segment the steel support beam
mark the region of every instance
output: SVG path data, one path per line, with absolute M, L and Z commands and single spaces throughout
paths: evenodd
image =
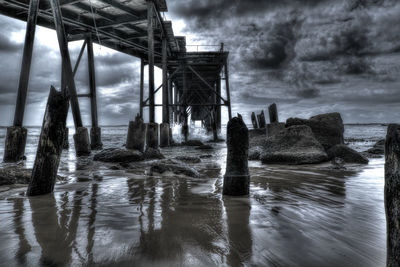
M 89 36 L 86 40 L 87 46 L 88 64 L 89 74 L 90 96 L 91 105 L 91 109 L 92 127 L 98 127 L 98 119 L 97 106 L 96 87 L 95 66 L 94 61 L 93 44 L 92 40 Z
M 155 99 L 154 72 L 154 39 L 153 24 L 153 20 L 154 4 L 152 0 L 147 0 L 147 6 L 148 26 L 147 30 L 148 36 L 148 54 L 149 76 L 149 105 L 150 103 L 149 112 L 149 122 L 154 124 L 155 120 L 155 105 L 154 107 L 155 101 L 154 97 Z
M 68 42 L 66 38 L 66 35 L 60 7 L 58 0 L 50 0 L 52 8 L 54 18 L 54 22 L 56 31 L 61 55 L 63 63 L 64 73 L 69 94 L 70 98 L 71 106 L 74 122 L 76 128 L 83 126 L 79 107 L 79 103 L 77 97 L 76 88 L 74 79 L 73 74 L 68 46 Z M 63 91 L 66 92 L 66 88 L 62 88 Z
M 140 93 L 139 91 L 140 97 L 140 118 L 144 119 L 143 118 L 143 109 L 144 101 L 143 103 L 144 93 L 144 68 L 145 62 L 144 64 L 144 59 L 141 59 L 140 76 Z
M 168 87 L 167 58 L 167 44 L 168 46 L 167 39 L 163 36 L 162 43 L 162 83 L 163 81 L 162 88 L 163 86 L 162 93 L 163 108 L 162 111 L 163 119 L 163 123 L 169 123 L 170 121 L 169 114 L 169 110 L 168 103 L 169 105 Z
M 31 0 L 29 7 L 29 12 L 26 29 L 25 40 L 23 54 L 20 76 L 19 81 L 18 92 L 16 105 L 13 126 L 23 126 L 23 121 L 26 102 L 29 80 L 32 58 L 37 18 L 39 6 L 39 0 Z

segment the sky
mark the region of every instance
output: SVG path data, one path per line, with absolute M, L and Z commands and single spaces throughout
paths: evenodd
M 400 0 L 248 0 L 167 0 L 169 11 L 164 15 L 172 21 L 175 35 L 186 35 L 188 45 L 219 45 L 222 41 L 229 52 L 229 66 L 233 114 L 240 113 L 249 124 L 251 112 L 267 111 L 268 104 L 277 103 L 279 116 L 281 122 L 290 117 L 308 118 L 314 115 L 330 112 L 340 112 L 345 123 L 400 123 L 400 30 Z M 97 80 L 99 119 L 101 125 L 124 125 L 138 113 L 139 99 L 139 59 L 95 45 L 95 59 Z M 35 42 L 34 55 L 24 125 L 41 125 L 50 85 L 60 86 L 61 61 L 55 32 L 38 26 Z M 0 125 L 12 125 L 26 23 L 0 15 Z M 75 78 L 79 94 L 88 92 L 87 61 L 85 55 Z M 88 99 L 79 99 L 84 123 L 90 126 L 90 108 Z M 70 46 L 71 57 L 74 65 L 82 42 L 72 42 Z M 161 83 L 161 70 L 156 70 L 156 87 Z M 67 124 L 72 125 L 72 117 L 70 113 Z M 157 111 L 157 120 L 161 121 L 161 113 Z M 227 119 L 226 110 L 223 110 L 223 119 Z M 161 96 L 157 95 L 156 101 L 161 102 Z

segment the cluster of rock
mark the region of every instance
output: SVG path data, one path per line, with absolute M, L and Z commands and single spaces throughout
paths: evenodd
M 350 148 L 344 144 L 344 128 L 342 119 L 339 113 L 329 113 L 315 116 L 309 119 L 289 118 L 286 122 L 286 124 L 277 122 L 271 123 L 266 126 L 267 129 L 265 135 L 259 135 L 255 137 L 256 142 L 250 142 L 251 148 L 249 154 L 249 160 L 260 160 L 264 163 L 273 164 L 313 164 L 325 162 L 336 158 L 340 158 L 346 163 L 368 164 L 368 159 L 360 153 Z

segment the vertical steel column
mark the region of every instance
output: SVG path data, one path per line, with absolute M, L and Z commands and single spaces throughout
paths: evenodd
M 170 122 L 169 113 L 169 104 L 168 87 L 167 66 L 167 40 L 165 36 L 162 39 L 162 99 L 163 103 L 162 107 L 163 123 L 168 123 Z
M 225 76 L 226 88 L 228 107 L 228 112 L 229 120 L 232 119 L 231 105 L 230 96 L 229 78 L 228 64 L 227 59 L 226 59 L 224 63 Z
M 26 29 L 25 40 L 23 54 L 20 76 L 19 81 L 18 92 L 16 105 L 13 126 L 22 126 L 23 122 L 27 93 L 30 73 L 32 58 L 36 26 L 38 10 L 39 8 L 39 0 L 31 0 L 29 7 L 29 12 Z
M 77 97 L 76 88 L 73 76 L 73 74 L 67 40 L 60 7 L 58 0 L 50 0 L 51 5 L 53 13 L 54 21 L 61 55 L 63 62 L 65 79 L 68 86 L 72 112 L 75 126 L 77 128 L 82 126 L 82 121 Z M 62 90 L 66 90 L 63 87 Z
M 98 118 L 97 107 L 96 88 L 95 67 L 94 62 L 93 43 L 91 37 L 88 37 L 86 41 L 87 43 L 88 66 L 89 72 L 90 97 L 91 105 L 91 109 L 92 127 L 98 127 Z
M 143 104 L 144 90 L 144 59 L 141 59 L 140 76 L 140 118 L 144 119 L 143 118 L 143 108 L 144 102 Z
M 147 31 L 148 35 L 148 54 L 149 76 L 149 122 L 154 123 L 155 121 L 155 101 L 154 97 L 155 97 L 154 74 L 154 41 L 153 20 L 154 4 L 152 0 L 147 0 L 147 13 L 148 27 Z
M 217 99 L 217 105 L 218 103 L 217 110 L 217 128 L 220 129 L 221 129 L 221 100 L 218 96 Z M 221 77 L 219 73 L 218 76 L 216 87 L 216 92 L 217 90 L 218 95 L 221 95 Z

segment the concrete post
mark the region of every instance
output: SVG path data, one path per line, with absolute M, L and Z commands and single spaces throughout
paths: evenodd
M 19 126 L 12 126 L 7 128 L 7 132 L 6 139 L 4 155 L 3 161 L 6 162 L 16 162 L 20 160 L 24 159 L 24 155 L 27 137 L 27 129 L 23 127 Z
M 156 123 L 151 123 L 151 122 L 147 124 L 146 143 L 148 148 L 151 148 L 158 149 L 158 124 Z
M 160 125 L 160 147 L 166 147 L 170 145 L 170 127 L 169 123 L 163 123 L 161 124 Z
M 384 196 L 386 213 L 387 229 L 387 266 L 390 267 L 400 266 L 400 188 L 400 124 L 390 124 L 388 127 L 385 146 L 385 181 Z
M 89 136 L 87 128 L 83 127 L 78 127 L 76 130 L 76 132 L 73 137 L 74 139 L 75 149 L 77 157 L 90 155 L 91 151 L 89 139 Z
M 270 123 L 275 123 L 279 122 L 278 117 L 277 107 L 275 103 L 273 103 L 273 104 L 269 106 L 268 111 L 269 109 L 269 113 Z
M 144 151 L 145 142 L 146 134 L 146 125 L 140 115 L 141 114 L 138 114 L 135 119 L 135 121 L 130 121 L 128 131 L 126 146 L 127 149 L 133 149 L 138 150 L 142 152 Z
M 224 195 L 239 196 L 249 194 L 249 183 L 250 179 L 248 165 L 248 159 L 249 137 L 247 128 L 241 117 L 235 117 L 228 122 L 227 129 L 227 150 L 228 148 L 226 167 L 226 172 L 224 177 L 223 192 Z

